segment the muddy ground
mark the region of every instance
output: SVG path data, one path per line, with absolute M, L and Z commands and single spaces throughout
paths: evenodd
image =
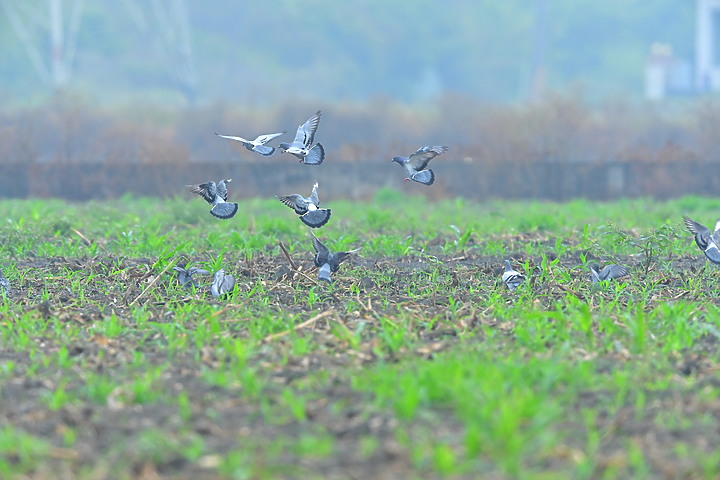
M 344 323 L 351 331 L 361 322 L 372 325 L 380 315 L 393 317 L 405 312 L 423 319 L 442 317 L 428 329 L 422 321 L 409 333 L 417 338 L 414 348 L 388 354 L 382 361 L 430 358 L 465 341 L 482 342 L 479 326 L 495 327 L 512 341 L 513 321 L 496 318 L 487 303 L 488 296 L 499 291 L 507 303 L 517 300 L 500 281 L 503 258 L 461 253 L 451 255 L 415 256 L 402 259 L 374 259 L 356 256 L 341 268 L 331 289 L 317 283 L 310 259 L 295 255 L 296 271 L 283 255 L 258 254 L 251 260 L 227 261 L 226 272 L 235 275 L 240 293 L 230 300 L 216 300 L 204 290 L 178 293 L 172 274 L 151 269 L 156 259 L 101 256 L 92 259 L 28 258 L 14 262 L 24 278 L 11 278 L 10 311 L 46 320 L 51 330 L 78 324 L 84 333 L 65 339 L 56 330 L 38 334 L 31 339 L 40 353 L 31 358 L 26 349 L 6 346 L 0 351 L 0 364 L 15 364 L 1 385 L 0 426 L 10 426 L 50 441 L 52 448 L 42 459 L 4 458 L 17 465 L 30 461 L 25 478 L 170 478 L 199 479 L 226 478 L 216 470 L 229 448 L 247 451 L 248 479 L 264 471 L 271 477 L 312 478 L 405 478 L 419 475 L 406 447 L 398 443 L 396 429 L 405 429 L 412 435 L 462 436 L 462 428 L 449 412 L 443 422 L 421 420 L 408 426 L 388 411 L 374 407 L 371 394 L 352 389 L 348 372 L 379 361 L 372 329 L 356 349 L 329 333 L 330 320 Z M 302 321 L 315 320 L 297 330 L 313 337 L 319 347 L 302 356 L 287 355 L 288 335 L 268 335 L 250 362 L 268 382 L 264 395 L 271 406 L 285 386 L 302 388 L 306 379 L 323 370 L 329 378 L 306 405 L 304 422 L 290 416 L 268 423 L 260 404 L 244 395 L 244 385 L 223 388 L 209 384 L 199 372 L 224 369 L 223 359 L 211 348 L 174 353 L 170 362 L 161 334 L 133 329 L 132 305 L 143 305 L 153 322 L 173 323 L 177 305 L 191 302 L 216 304 L 220 318 L 231 324 L 230 335 L 249 336 L 245 323 L 253 321 L 254 300 L 243 297 L 259 281 L 265 282 L 266 310 L 297 313 Z M 720 432 L 701 421 L 702 414 L 720 416 L 720 404 L 698 401 L 705 385 L 718 386 L 717 338 L 709 334 L 690 352 L 676 352 L 677 376 L 698 378 L 691 391 L 673 396 L 665 391 L 647 392 L 647 408 L 658 415 L 671 408 L 687 411 L 690 428 L 659 428 L 657 422 L 635 421 L 631 405 L 616 414 L 602 417 L 597 429 L 607 433 L 598 452 L 599 463 L 609 466 L 624 462 L 622 437 L 637 437 L 659 477 L 676 478 L 698 470 L 666 455 L 680 439 L 704 451 L 720 444 Z M 108 396 L 106 404 L 72 402 L 57 409 L 49 408 L 46 397 L 62 383 L 68 391 L 82 391 L 88 372 L 105 374 L 127 386 L 127 377 L 141 373 L 127 368 L 137 350 L 142 352 L 145 365 L 168 365 L 154 384 L 162 399 L 144 404 L 126 401 L 122 386 Z M 655 266 L 645 275 L 640 256 L 617 259 L 633 268 L 631 282 L 651 281 L 657 284 L 646 306 L 681 299 L 720 303 L 712 279 L 694 300 L 686 286 L 686 277 L 699 275 L 708 268 L 703 257 L 683 257 Z M 564 257 L 556 268 L 570 272 L 572 281 L 555 281 L 553 274 L 540 283 L 534 275 L 529 281 L 540 310 L 571 294 L 592 303 L 605 294 L 588 288 L 587 274 L 578 255 Z M 334 455 L 267 454 L 280 436 L 296 442 L 308 431 L 331 437 Z M 181 444 L 189 438 L 201 438 L 206 452 L 194 461 L 179 453 L 151 453 L 142 432 L 157 431 Z M 128 327 L 127 332 L 114 337 L 93 334 L 92 326 L 113 313 Z M 51 357 L 63 346 L 80 367 L 61 368 L 52 362 L 38 366 L 41 357 Z M 182 393 L 189 397 L 189 415 L 181 419 L 176 406 L 165 399 Z M 614 352 L 600 359 L 609 368 L 628 360 L 626 352 Z M 73 270 L 93 277 L 83 283 L 82 294 L 67 278 Z M 303 288 L 314 287 L 321 292 L 315 305 L 301 301 Z M 577 399 L 578 405 L 594 405 L 603 393 L 590 392 Z M 576 451 L 554 452 L 552 463 L 572 462 Z M 372 453 L 364 453 L 360 441 L 370 435 L 378 441 Z M 23 319 L 3 313 L 0 322 L 7 327 Z M 541 258 L 529 258 L 533 271 L 540 268 Z M 419 287 L 433 292 L 423 296 L 413 294 Z M 450 313 L 449 295 L 460 308 Z M 486 478 L 507 478 L 490 470 Z M 68 443 L 67 431 L 75 431 L 76 438 Z M 623 301 L 631 301 L 634 294 L 630 288 Z M 527 257 L 512 259 L 516 266 Z M 38 375 L 25 375 L 35 368 Z M 206 261 L 200 257 L 183 260 Z

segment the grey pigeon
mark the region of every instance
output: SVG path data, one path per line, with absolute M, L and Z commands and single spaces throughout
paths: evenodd
M 319 208 L 320 205 L 317 191 L 318 183 L 315 183 L 310 197 L 305 198 L 298 194 L 293 194 L 285 196 L 277 197 L 282 203 L 291 208 L 298 214 L 301 221 L 311 228 L 319 228 L 327 223 L 331 215 L 331 210 L 326 208 Z
M 265 145 L 271 141 L 287 132 L 281 132 L 279 133 L 260 135 L 254 140 L 248 140 L 241 137 L 224 135 L 214 133 L 219 137 L 236 141 L 241 142 L 245 148 L 264 156 L 272 156 L 276 149 Z
M 694 234 L 697 246 L 703 251 L 705 255 L 712 263 L 720 265 L 720 252 L 719 248 L 720 242 L 720 219 L 716 224 L 713 232 L 711 233 L 707 227 L 693 220 L 686 216 L 683 216 L 684 222 L 688 230 Z
M 213 280 L 211 286 L 211 294 L 215 297 L 219 297 L 231 292 L 235 284 L 234 276 L 224 274 L 224 269 L 218 269 L 213 276 Z
M 3 275 L 1 270 L 0 272 L 0 294 L 7 294 L 9 290 L 10 286 L 9 282 Z
M 597 262 L 591 262 L 588 266 L 591 273 L 591 283 L 596 284 L 602 281 L 609 280 L 618 279 L 628 274 L 629 274 L 629 269 L 624 266 L 614 264 L 606 265 L 601 271 Z
M 502 275 L 502 280 L 508 287 L 512 291 L 518 288 L 525 280 L 525 276 L 520 273 L 512 268 L 509 260 L 505 260 L 504 263 L 505 267 L 505 271 Z
M 448 146 L 423 146 L 408 157 L 396 156 L 391 160 L 404 167 L 409 177 L 404 179 L 405 181 L 412 180 L 425 185 L 432 185 L 435 179 L 434 172 L 430 169 L 425 169 L 432 159 L 448 150 Z
M 178 281 L 181 286 L 189 288 L 189 287 L 193 286 L 197 288 L 198 286 L 197 282 L 194 280 L 193 275 L 197 274 L 206 275 L 210 273 L 206 270 L 195 267 L 191 267 L 187 269 L 183 267 L 179 266 L 174 266 L 173 269 L 178 272 L 177 277 Z
M 329 283 L 331 282 L 331 273 L 337 272 L 341 263 L 351 254 L 361 250 L 359 248 L 346 252 L 341 252 L 331 253 L 327 247 L 323 245 L 315 235 L 311 232 L 313 240 L 313 246 L 316 252 L 316 255 L 314 261 L 315 266 L 319 268 L 318 273 L 318 278 Z
M 231 179 L 225 179 L 216 183 L 211 181 L 203 184 L 189 185 L 185 186 L 193 193 L 200 196 L 212 206 L 210 213 L 214 216 L 221 219 L 230 219 L 238 212 L 238 204 L 227 202 L 228 195 L 226 183 L 231 182 Z
M 324 147 L 319 142 L 313 146 L 315 134 L 319 125 L 320 117 L 322 113 L 319 110 L 303 124 L 298 127 L 295 138 L 292 143 L 281 142 L 278 147 L 285 152 L 289 153 L 300 159 L 300 162 L 309 165 L 318 165 L 322 163 L 325 157 Z

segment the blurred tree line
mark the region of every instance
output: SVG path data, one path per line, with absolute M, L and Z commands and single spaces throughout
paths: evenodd
M 383 0 L 276 0 L 272 2 L 221 0 L 209 2 L 186 0 L 196 81 L 195 97 L 199 102 L 228 101 L 255 107 L 296 101 L 361 102 L 380 97 L 407 103 L 419 103 L 449 93 L 493 104 L 528 99 L 540 78 L 549 91 L 579 86 L 590 99 L 642 94 L 644 61 L 653 42 L 670 44 L 678 58 L 692 59 L 695 2 L 684 0 L 628 0 L 609 2 L 587 0 L 398 0 L 390 2 Z M 138 28 L 130 7 L 148 7 L 155 2 L 95 0 L 85 3 L 77 40 L 77 55 L 69 89 L 94 103 L 117 105 L 147 99 L 164 104 L 184 105 L 186 98 L 152 46 L 152 28 L 145 32 Z M 41 82 L 7 16 L 0 11 L 0 104 L 12 107 L 36 102 L 49 96 L 48 87 Z M 42 11 L 48 0 L 22 0 Z M 47 51 L 50 42 L 41 35 L 36 39 L 41 51 Z

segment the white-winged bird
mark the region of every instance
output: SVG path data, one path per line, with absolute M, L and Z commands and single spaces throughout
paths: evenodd
M 283 142 L 278 145 L 280 149 L 297 157 L 303 163 L 310 165 L 318 165 L 322 163 L 325 157 L 324 147 L 319 143 L 313 145 L 315 134 L 318 128 L 320 119 L 322 112 L 319 110 L 303 124 L 298 127 L 294 140 L 290 143 Z
M 214 133 L 219 137 L 236 141 L 241 142 L 245 148 L 264 156 L 272 156 L 276 148 L 265 145 L 272 140 L 282 135 L 287 132 L 281 132 L 279 133 L 267 134 L 258 136 L 255 140 L 248 140 L 241 137 L 224 135 Z
M 234 287 L 235 283 L 234 277 L 231 275 L 225 275 L 224 269 L 220 269 L 214 273 L 212 282 L 210 290 L 212 295 L 215 297 L 219 297 L 231 292 Z

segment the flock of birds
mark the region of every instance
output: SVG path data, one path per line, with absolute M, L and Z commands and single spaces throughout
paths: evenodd
M 278 146 L 282 153 L 290 153 L 306 165 L 321 165 L 325 158 L 325 150 L 322 144 L 314 141 L 323 112 L 319 110 L 298 127 L 294 139 L 291 143 L 281 142 Z M 298 193 L 275 197 L 285 205 L 294 210 L 304 224 L 311 228 L 319 228 L 327 224 L 331 216 L 331 208 L 321 208 L 318 192 L 318 183 L 314 183 L 310 196 L 304 197 Z M 210 213 L 215 217 L 226 220 L 232 218 L 239 209 L 238 203 L 228 202 L 228 184 L 232 179 L 224 179 L 217 182 L 210 181 L 202 184 L 186 185 L 189 191 L 201 197 L 211 205 Z M 409 176 L 404 181 L 411 180 L 428 186 L 434 183 L 435 173 L 427 167 L 431 160 L 449 149 L 445 146 L 423 146 L 407 157 L 395 156 L 392 161 L 402 166 Z M 318 270 L 318 278 L 328 283 L 332 281 L 331 273 L 337 272 L 341 263 L 360 248 L 344 252 L 332 252 L 310 231 L 315 252 L 314 263 Z M 273 155 L 277 149 L 267 144 L 286 133 L 284 131 L 279 133 L 263 134 L 252 140 L 237 136 L 215 134 L 219 137 L 239 142 L 247 149 L 266 157 Z M 214 273 L 210 289 L 213 296 L 220 296 L 232 291 L 235 282 L 233 277 L 221 269 Z M 175 266 L 180 285 L 198 287 L 192 275 L 211 273 L 205 270 L 195 267 Z
M 295 138 L 291 143 L 281 142 L 277 147 L 284 153 L 290 153 L 307 165 L 321 165 L 325 158 L 325 150 L 321 143 L 314 143 L 322 112 L 318 111 L 297 128 Z M 319 228 L 327 224 L 331 216 L 330 208 L 321 208 L 318 193 L 318 183 L 314 183 L 309 198 L 298 194 L 276 196 L 283 204 L 294 210 L 304 224 L 311 228 Z M 448 150 L 447 146 L 423 146 L 407 157 L 397 156 L 391 160 L 404 168 L 408 175 L 405 181 L 411 180 L 428 186 L 434 184 L 435 173 L 427 167 L 430 161 Z M 216 183 L 212 181 L 186 186 L 190 192 L 199 196 L 211 205 L 210 213 L 215 217 L 226 220 L 231 218 L 238 212 L 238 203 L 229 202 L 227 185 L 232 179 L 223 179 Z M 720 265 L 720 219 L 712 230 L 684 215 L 684 224 L 693 235 L 697 245 L 712 263 Z M 344 252 L 332 252 L 310 231 L 315 252 L 314 263 L 318 270 L 318 279 L 331 283 L 331 274 L 337 272 L 341 263 L 360 248 Z M 251 141 L 237 136 L 215 134 L 221 137 L 242 143 L 245 148 L 263 156 L 272 156 L 277 149 L 267 144 L 287 132 L 278 133 L 264 134 Z M 588 264 L 592 284 L 622 278 L 631 272 L 626 266 L 611 264 L 601 269 L 595 262 Z M 222 268 L 214 272 L 209 292 L 216 297 L 224 296 L 233 290 L 235 283 L 233 276 L 228 274 Z M 199 288 L 193 275 L 210 275 L 209 271 L 193 266 L 181 265 L 173 267 L 177 274 L 177 280 L 181 286 Z M 505 260 L 501 279 L 512 291 L 525 282 L 526 276 L 512 268 L 509 260 Z M 0 270 L 0 294 L 6 294 L 11 286 Z

